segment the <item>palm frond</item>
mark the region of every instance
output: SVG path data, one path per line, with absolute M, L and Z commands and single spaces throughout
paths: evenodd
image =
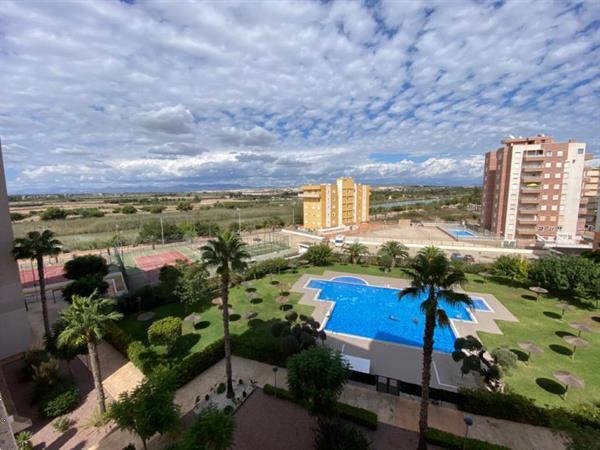
M 438 308 L 436 312 L 437 325 L 441 327 L 449 327 L 450 325 L 450 320 L 445 311 L 446 310 L 440 309 Z
M 463 293 L 456 292 L 450 289 L 444 289 L 439 291 L 438 295 L 444 298 L 447 303 L 452 306 L 460 305 L 461 304 L 469 307 L 473 305 L 473 301 L 467 294 Z

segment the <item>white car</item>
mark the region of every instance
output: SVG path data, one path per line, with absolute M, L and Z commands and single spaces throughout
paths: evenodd
M 343 247 L 345 243 L 345 236 L 341 235 L 339 235 L 335 237 L 334 243 L 335 247 Z

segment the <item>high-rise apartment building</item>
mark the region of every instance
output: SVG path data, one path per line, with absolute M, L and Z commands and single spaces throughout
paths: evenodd
M 336 184 L 305 185 L 301 187 L 300 196 L 303 200 L 304 227 L 310 230 L 317 230 L 355 225 L 369 222 L 370 192 L 370 186 L 355 183 L 352 178 L 344 177 L 337 179 Z
M 587 166 L 584 168 L 583 183 L 580 206 L 580 218 L 583 222 L 585 231 L 600 231 L 600 167 L 596 166 Z
M 575 241 L 583 232 L 585 225 L 585 218 L 579 218 L 585 161 L 592 158 L 586 154 L 586 144 L 571 141 L 560 143 L 548 136 L 539 135 L 532 137 L 511 138 L 502 141 L 503 146 L 496 150 L 486 153 L 483 185 L 481 223 L 484 228 L 503 237 L 508 240 L 553 242 L 558 241 Z

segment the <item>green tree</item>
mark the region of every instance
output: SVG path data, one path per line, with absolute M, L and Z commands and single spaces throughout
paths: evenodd
M 174 385 L 167 375 L 159 373 L 151 377 L 147 378 L 130 393 L 125 392 L 120 395 L 118 400 L 111 405 L 108 415 L 110 419 L 116 423 L 119 428 L 135 433 L 142 440 L 143 448 L 147 450 L 147 441 L 156 434 L 173 431 L 179 423 L 180 415 L 180 409 L 174 402 L 175 392 Z
M 108 284 L 99 273 L 94 275 L 86 275 L 69 283 L 62 291 L 65 301 L 71 302 L 73 295 L 86 296 L 95 295 L 100 296 L 104 295 L 108 289 Z
M 153 345 L 165 345 L 169 351 L 182 334 L 182 319 L 178 317 L 169 316 L 153 322 L 148 329 L 147 333 L 149 342 Z
M 185 261 L 177 261 L 175 265 L 166 264 L 159 270 L 159 280 L 160 282 L 159 286 L 160 294 L 169 301 L 176 301 L 177 296 L 176 292 L 179 282 L 188 263 Z
M 189 308 L 202 301 L 208 299 L 210 293 L 209 274 L 205 266 L 200 263 L 196 262 L 185 266 L 182 271 L 182 275 L 178 281 L 175 293 L 184 307 L 186 315 Z
M 205 448 L 211 450 L 226 450 L 232 447 L 234 443 L 235 424 L 235 420 L 233 416 L 226 412 L 217 410 L 214 406 L 209 406 L 202 411 L 195 423 L 191 426 L 190 434 L 193 442 L 190 442 L 190 448 Z
M 378 254 L 381 257 L 389 257 L 391 261 L 391 268 L 394 268 L 398 260 L 404 259 L 408 258 L 408 253 L 407 249 L 404 245 L 399 242 L 391 240 L 384 243 L 379 249 Z
M 79 279 L 87 275 L 93 275 L 100 274 L 103 278 L 108 272 L 108 267 L 106 261 L 102 256 L 96 255 L 81 255 L 83 256 L 78 256 L 66 262 L 64 266 L 64 274 L 65 278 L 75 280 Z
M 440 306 L 440 300 L 444 299 L 447 304 L 451 306 L 463 304 L 468 306 L 472 305 L 472 300 L 465 294 L 454 292 L 452 287 L 466 280 L 464 273 L 451 267 L 450 261 L 440 249 L 430 246 L 419 251 L 417 255 L 405 271 L 411 279 L 411 286 L 399 293 L 400 301 L 407 296 L 418 297 L 425 296 L 425 300 L 421 304 L 421 309 L 425 316 L 425 323 L 423 339 L 423 360 L 421 385 L 422 389 L 419 426 L 419 440 L 418 449 L 423 450 L 427 448 L 425 433 L 428 427 L 428 413 L 432 358 L 434 341 L 434 333 L 436 325 L 443 326 L 449 326 L 449 320 L 446 313 Z
M 87 297 L 73 296 L 71 305 L 60 312 L 61 319 L 65 322 L 65 327 L 58 338 L 58 346 L 69 345 L 77 346 L 86 343 L 88 350 L 91 370 L 97 395 L 99 410 L 102 415 L 106 412 L 105 396 L 102 383 L 100 362 L 97 349 L 97 345 L 106 331 L 107 325 L 122 318 L 122 314 L 114 310 L 116 303 L 113 299 L 96 298 L 95 294 Z
M 315 346 L 288 358 L 288 386 L 291 393 L 296 399 L 305 403 L 312 414 L 328 413 L 332 409 L 350 375 L 350 370 L 348 365 L 342 358 L 341 354 L 326 346 Z
M 502 255 L 495 260 L 492 270 L 493 274 L 497 276 L 506 278 L 516 283 L 523 283 L 527 280 L 530 267 L 530 262 L 519 255 L 511 256 L 513 255 Z
M 344 251 L 349 257 L 352 264 L 359 263 L 361 257 L 369 254 L 367 246 L 361 243 L 355 242 L 345 246 Z
M 330 264 L 333 258 L 333 251 L 327 244 L 323 243 L 323 244 L 314 245 L 308 248 L 308 249 L 304 255 L 304 258 L 311 264 L 317 266 L 325 266 Z
M 23 214 L 16 212 L 11 212 L 10 214 L 10 218 L 12 222 L 23 220 L 26 216 Z
M 230 398 L 234 397 L 232 378 L 231 359 L 231 349 L 229 327 L 229 291 L 232 273 L 242 273 L 247 267 L 250 256 L 245 248 L 246 244 L 242 241 L 238 235 L 229 231 L 225 231 L 215 239 L 209 240 L 207 244 L 201 248 L 203 260 L 207 266 L 216 267 L 216 272 L 220 276 L 221 286 L 221 293 L 223 308 L 224 341 L 226 365 L 227 387 L 227 397 Z
M 26 237 L 15 239 L 12 253 L 15 259 L 27 259 L 36 260 L 40 292 L 40 298 L 45 334 L 49 336 L 50 332 L 45 285 L 44 260 L 44 256 L 54 256 L 59 254 L 61 250 L 61 242 L 54 238 L 54 232 L 45 229 L 42 233 L 35 231 L 28 232 Z
M 176 208 L 179 211 L 189 211 L 193 210 L 193 206 L 191 202 L 187 200 L 181 200 L 179 201 L 178 202 Z

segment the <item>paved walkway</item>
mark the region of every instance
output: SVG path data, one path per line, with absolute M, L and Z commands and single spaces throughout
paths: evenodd
M 548 429 L 471 414 L 475 422 L 470 431 L 470 436 L 518 450 L 536 450 L 542 448 L 546 450 L 564 450 L 566 446 L 563 438 Z M 398 397 L 378 392 L 373 387 L 352 383 L 348 383 L 341 396 L 341 401 L 376 412 L 380 422 L 412 431 L 418 431 L 419 399 L 406 396 Z M 177 391 L 175 401 L 180 406 L 183 416 L 192 411 L 197 399 L 211 393 L 211 389 L 224 380 L 225 373 L 224 360 L 216 364 Z M 232 363 L 234 380 L 255 380 L 260 387 L 266 384 L 274 384 L 274 376 L 271 365 L 233 356 Z M 450 406 L 430 405 L 430 427 L 461 435 L 465 432 L 464 413 Z M 132 389 L 139 381 L 135 376 L 130 376 L 130 369 L 114 371 L 110 378 L 115 391 Z M 138 442 L 136 438 L 119 430 L 114 430 L 103 439 L 98 448 L 103 449 L 117 448 L 112 446 L 124 442 Z M 277 386 L 287 387 L 287 369 L 279 368 L 277 375 Z M 165 443 L 164 439 L 153 439 L 150 448 L 158 448 Z

